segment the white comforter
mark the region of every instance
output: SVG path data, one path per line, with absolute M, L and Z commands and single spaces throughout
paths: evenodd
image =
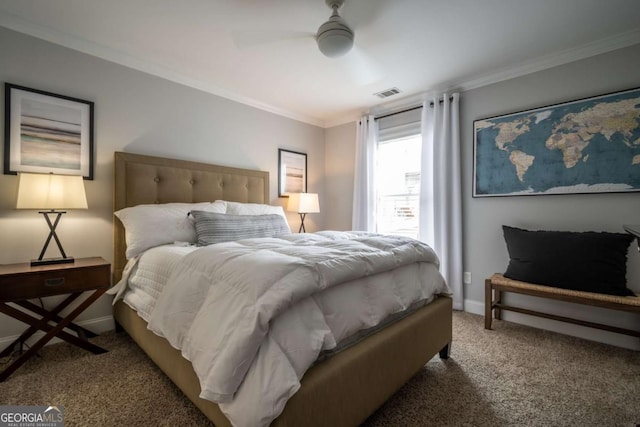
M 266 426 L 281 413 L 286 402 L 300 387 L 299 380 L 323 350 L 332 349 L 342 340 L 361 330 L 375 326 L 389 316 L 437 294 L 450 292 L 438 271 L 438 259 L 430 247 L 418 241 L 399 237 L 374 235 L 365 233 L 322 232 L 313 234 L 294 234 L 284 238 L 252 239 L 203 247 L 185 255 L 176 266 L 150 315 L 149 329 L 164 337 L 192 363 L 201 383 L 201 397 L 219 403 L 221 409 L 235 426 Z

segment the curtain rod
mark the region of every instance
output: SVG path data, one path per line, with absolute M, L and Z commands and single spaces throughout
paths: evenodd
M 373 119 L 376 120 L 392 116 L 419 109 L 423 108 L 422 107 L 422 105 L 414 107 L 413 107 L 399 111 L 379 116 L 377 116 Z
M 376 120 L 392 116 L 419 109 L 423 108 L 422 107 L 422 105 L 421 105 L 409 108 L 399 111 L 379 116 L 377 116 L 373 119 Z M 449 96 L 449 101 L 453 101 L 453 96 Z M 439 99 L 439 103 L 443 103 L 445 99 Z M 433 107 L 434 103 L 430 102 L 429 106 Z

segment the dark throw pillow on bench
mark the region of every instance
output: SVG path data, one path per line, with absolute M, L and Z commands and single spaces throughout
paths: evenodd
M 635 294 L 626 287 L 626 264 L 628 248 L 633 239 L 630 234 L 598 232 L 531 231 L 502 225 L 510 260 L 504 276 L 511 279 L 537 284 L 575 290 L 625 296 Z

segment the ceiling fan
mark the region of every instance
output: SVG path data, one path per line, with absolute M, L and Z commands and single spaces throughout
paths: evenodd
M 349 76 L 350 80 L 361 86 L 367 85 L 379 80 L 382 76 L 381 68 L 374 60 L 361 49 L 354 48 L 354 42 L 355 34 L 353 30 L 339 14 L 339 9 L 344 5 L 344 0 L 325 0 L 325 3 L 332 9 L 332 13 L 329 19 L 318 28 L 315 38 L 318 48 L 322 54 L 331 59 L 338 58 L 342 63 L 344 72 Z
M 319 50 L 326 56 L 332 58 L 343 56 L 352 49 L 354 41 L 354 32 L 346 23 L 340 15 L 338 11 L 343 4 L 345 0 L 325 0 L 326 4 L 334 11 L 328 20 L 319 27 L 316 36 L 316 40 Z
M 360 86 L 371 84 L 382 77 L 381 66 L 361 49 L 354 45 L 355 34 L 353 30 L 340 15 L 339 11 L 344 4 L 345 0 L 325 0 L 326 5 L 333 11 L 327 21 L 320 25 L 316 33 L 306 32 L 293 32 L 285 30 L 263 31 L 235 31 L 231 34 L 235 44 L 239 49 L 250 48 L 256 48 L 265 44 L 278 43 L 295 40 L 315 40 L 318 49 L 325 56 L 331 59 L 337 59 L 336 66 L 340 67 L 352 82 Z

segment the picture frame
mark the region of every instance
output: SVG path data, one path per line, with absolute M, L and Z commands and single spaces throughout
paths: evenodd
M 278 197 L 289 197 L 289 193 L 300 193 L 307 192 L 307 154 L 283 149 L 278 149 Z
M 65 175 L 81 175 L 84 179 L 92 180 L 94 173 L 94 102 L 17 85 L 5 83 L 5 125 L 4 174 L 15 174 L 19 172 L 40 173 L 51 173 Z
M 600 193 L 640 192 L 640 87 L 606 94 L 473 121 L 473 197 Z

